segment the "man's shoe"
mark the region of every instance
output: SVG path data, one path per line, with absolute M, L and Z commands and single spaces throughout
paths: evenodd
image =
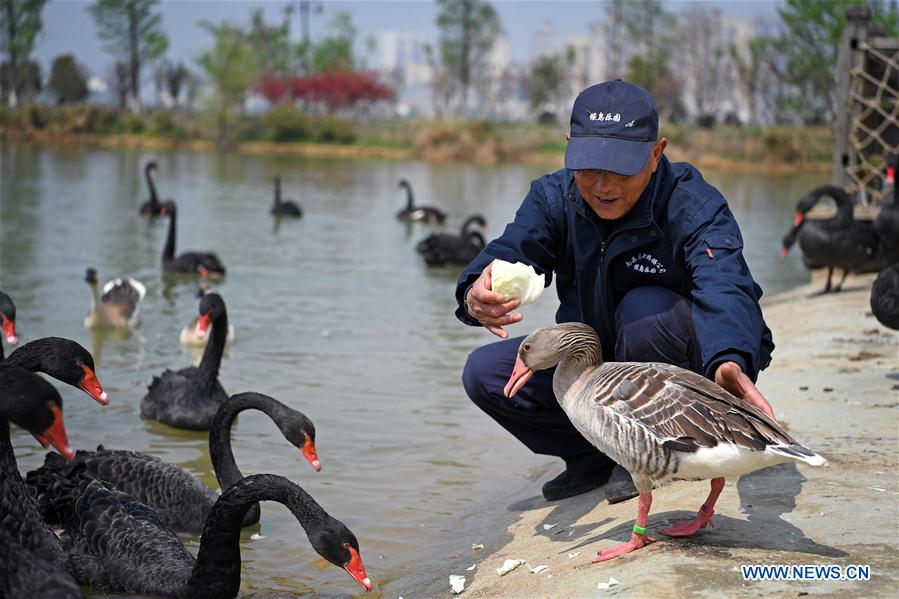
M 542 493 L 547 501 L 555 501 L 588 492 L 601 486 L 609 480 L 609 470 L 603 470 L 594 473 L 582 475 L 572 475 L 566 470 L 558 476 L 544 484 L 542 488 Z
M 635 487 L 629 473 L 617 464 L 611 472 L 605 469 L 592 473 L 580 475 L 571 475 L 567 470 L 543 485 L 542 492 L 547 501 L 555 501 L 588 492 L 599 487 L 603 487 L 610 504 L 624 501 L 637 496 L 638 492 Z
M 636 497 L 639 493 L 634 484 L 630 473 L 620 466 L 616 465 L 613 470 L 611 475 L 603 487 L 609 504 L 614 504 Z

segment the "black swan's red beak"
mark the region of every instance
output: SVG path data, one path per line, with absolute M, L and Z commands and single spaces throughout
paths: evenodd
M 2 317 L 2 328 L 3 334 L 10 345 L 15 345 L 19 342 L 15 332 L 15 324 L 14 320 L 10 320 L 5 314 L 0 313 Z
M 109 402 L 107 393 L 104 390 L 98 379 L 92 370 L 88 366 L 84 365 L 82 367 L 85 374 L 79 386 L 81 389 L 102 405 L 108 405 Z
M 48 440 L 42 435 L 33 433 L 32 435 L 39 443 L 44 449 L 48 448 L 50 444 Z
M 351 555 L 351 559 L 344 566 L 344 568 L 350 575 L 354 579 L 367 591 L 372 590 L 372 584 L 371 580 L 367 575 L 359 553 L 352 547 L 347 546 L 347 548 Z
M 211 312 L 199 316 L 197 322 L 197 339 L 203 339 L 208 333 L 209 328 L 211 325 Z
M 504 389 L 504 395 L 510 398 L 514 396 L 528 381 L 533 376 L 533 372 L 529 367 L 525 365 L 520 356 L 517 356 L 513 371 Z
M 804 222 L 805 216 L 802 212 L 796 212 L 794 218 L 794 226 L 798 227 L 799 226 Z
M 61 409 L 57 404 L 50 402 L 49 407 L 53 413 L 54 419 L 50 427 L 45 430 L 41 436 L 47 441 L 62 455 L 69 460 L 74 459 L 75 453 L 69 446 Z
M 317 471 L 321 471 L 321 463 L 317 457 L 316 448 L 314 442 L 308 434 L 303 432 L 306 440 L 301 450 L 304 455 L 314 469 Z

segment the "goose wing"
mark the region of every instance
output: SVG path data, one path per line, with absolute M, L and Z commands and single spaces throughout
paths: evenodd
M 785 444 L 792 445 L 797 443 L 773 421 L 753 406 L 732 395 L 716 384 L 693 372 L 672 365 L 652 363 L 607 363 L 599 371 L 608 371 L 597 395 L 597 402 L 622 416 L 638 423 L 665 446 L 675 450 L 692 452 L 702 447 L 714 447 L 720 442 L 726 442 L 754 451 L 762 451 L 768 445 Z
M 140 303 L 146 294 L 146 290 L 145 286 L 135 279 L 129 278 L 124 279 L 118 278 L 108 282 L 103 289 L 103 294 L 101 298 L 102 303 L 109 307 L 113 307 L 118 310 L 122 317 L 126 319 L 130 318 L 137 310 Z

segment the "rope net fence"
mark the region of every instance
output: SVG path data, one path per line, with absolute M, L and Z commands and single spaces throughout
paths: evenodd
M 880 204 L 886 192 L 892 193 L 892 186 L 886 184 L 886 168 L 888 163 L 899 151 L 899 38 L 871 38 L 858 43 L 855 53 L 855 64 L 852 68 L 847 108 L 851 117 L 848 136 L 849 156 L 846 171 L 849 181 L 847 191 L 855 193 L 863 206 L 872 207 Z

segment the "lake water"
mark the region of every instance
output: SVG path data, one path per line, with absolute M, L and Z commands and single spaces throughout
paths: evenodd
M 75 339 L 91 350 L 111 402 L 105 410 L 77 390 L 62 386 L 70 443 L 76 448 L 108 447 L 146 451 L 177 463 L 214 485 L 205 434 L 175 430 L 139 417 L 139 403 L 153 375 L 190 364 L 194 357 L 179 345 L 179 331 L 197 312 L 196 283 L 167 284 L 161 276 L 160 257 L 168 221 L 147 222 L 136 211 L 148 196 L 141 169 L 152 158 L 160 164 L 156 182 L 162 198 L 175 198 L 179 207 L 178 251 L 216 251 L 228 269 L 227 278 L 215 288 L 223 295 L 238 338 L 224 358 L 219 379 L 230 394 L 250 390 L 266 393 L 306 413 L 315 423 L 322 471 L 317 474 L 261 413 L 243 412 L 232 434 L 236 457 L 244 473 L 271 472 L 292 478 L 356 533 L 367 570 L 388 597 L 403 593 L 391 582 L 449 539 L 468 533 L 458 527 L 463 515 L 476 513 L 485 499 L 529 483 L 537 467 L 546 470 L 553 461 L 532 455 L 467 401 L 459 378 L 468 351 L 495 338 L 480 329 L 465 327 L 453 318 L 456 270 L 428 270 L 413 249 L 430 228 L 405 226 L 393 217 L 405 200 L 395 184 L 402 176 L 413 182 L 418 202 L 442 206 L 449 214 L 448 228 L 455 229 L 472 212 L 486 215 L 490 237 L 498 235 L 542 169 L 528 165 L 493 166 L 364 160 L 359 161 L 169 152 L 123 151 L 4 143 L 0 150 L 0 287 L 16 301 L 18 331 L 23 342 L 50 335 Z M 800 284 L 809 279 L 797 255 L 779 261 L 779 239 L 789 226 L 795 199 L 826 179 L 825 175 L 776 176 L 706 172 L 705 176 L 723 191 L 742 225 L 750 267 L 767 294 Z M 260 525 L 243 531 L 243 595 L 255 597 L 358 594 L 362 589 L 343 572 L 321 561 L 286 508 L 267 502 Z M 82 328 L 91 295 L 82 277 L 87 266 L 96 267 L 102 280 L 127 274 L 147 286 L 140 328 L 125 338 L 99 337 Z M 300 221 L 276 223 L 269 213 L 273 175 L 282 174 L 285 196 L 299 201 L 306 213 Z M 516 336 L 551 322 L 556 298 L 550 289 L 537 303 L 524 309 L 525 322 L 511 329 Z M 40 464 L 43 455 L 31 437 L 16 429 L 13 439 L 22 472 Z M 196 551 L 198 538 L 187 536 L 188 547 Z M 250 541 L 253 531 L 266 538 Z

